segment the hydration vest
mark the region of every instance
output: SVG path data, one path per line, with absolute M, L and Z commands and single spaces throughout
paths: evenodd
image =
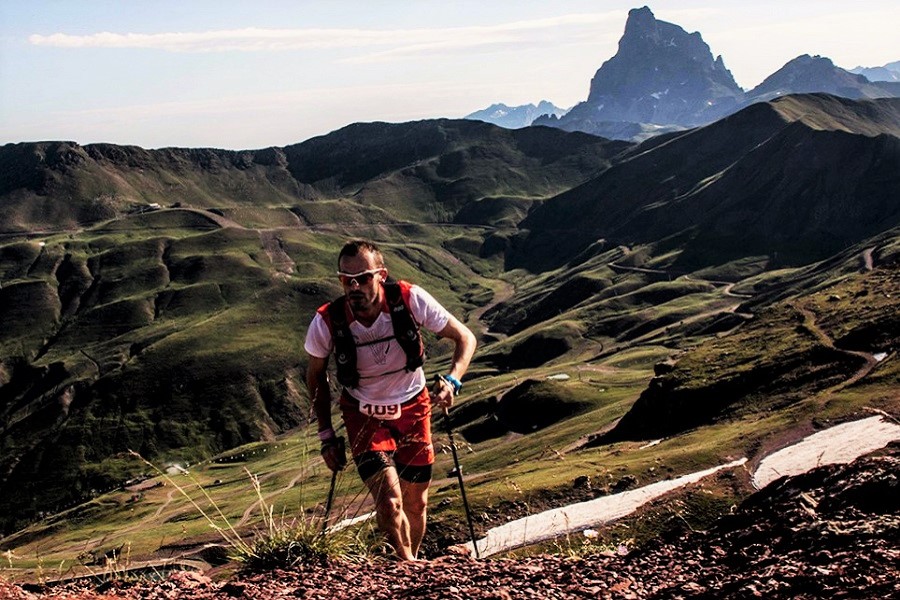
M 383 288 L 392 324 L 394 337 L 406 355 L 406 370 L 412 372 L 424 365 L 424 347 L 420 331 L 413 318 L 404 296 L 408 295 L 410 284 L 403 282 L 384 282 Z M 355 388 L 359 386 L 360 377 L 357 366 L 357 347 L 349 326 L 345 296 L 341 296 L 325 306 L 334 345 L 338 381 L 347 388 Z

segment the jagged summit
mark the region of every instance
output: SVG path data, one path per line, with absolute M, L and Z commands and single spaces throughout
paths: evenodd
M 611 95 L 625 93 L 637 98 L 652 97 L 658 101 L 664 99 L 656 96 L 704 93 L 713 97 L 739 95 L 742 91 L 726 68 L 720 55 L 714 59 L 709 47 L 698 32 L 688 34 L 681 26 L 656 19 L 650 9 L 646 7 L 630 10 L 617 54 L 603 64 L 592 80 L 588 102 L 598 103 L 608 100 Z M 657 122 L 645 117 L 644 122 Z
M 753 90 L 745 92 L 738 86 L 721 55 L 715 57 L 699 32 L 688 33 L 680 26 L 657 19 L 648 6 L 630 10 L 616 54 L 601 65 L 592 79 L 588 98 L 562 117 L 545 116 L 535 119 L 534 124 L 555 127 L 570 131 L 581 131 L 609 138 L 642 141 L 657 135 L 711 123 L 756 102 L 766 101 L 789 94 L 825 93 L 852 99 L 869 99 L 900 96 L 900 83 L 893 81 L 875 81 L 835 66 L 830 59 L 820 56 L 802 55 L 790 61 Z
M 725 66 L 721 56 L 714 57 L 699 32 L 689 33 L 677 25 L 656 19 L 647 6 L 630 11 L 616 55 L 604 62 L 591 81 L 589 97 L 556 122 L 550 124 L 548 119 L 539 119 L 535 124 L 548 124 L 570 130 L 576 129 L 604 135 L 614 123 L 621 129 L 621 124 L 664 124 L 670 126 L 687 127 L 709 122 L 733 110 L 744 93 Z

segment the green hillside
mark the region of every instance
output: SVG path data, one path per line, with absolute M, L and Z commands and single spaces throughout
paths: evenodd
M 32 577 L 41 566 L 85 562 L 127 544 L 135 562 L 188 555 L 215 562 L 205 544 L 220 541 L 197 510 L 130 453 L 131 449 L 163 468 L 189 468 L 174 478 L 198 494 L 200 484 L 243 535 L 252 536 L 262 517 L 245 469 L 259 477 L 266 502 L 289 517 L 318 511 L 329 481 L 318 454 L 305 387 L 304 333 L 316 308 L 341 292 L 334 273 L 337 251 L 348 237 L 370 237 L 383 248 L 392 275 L 423 285 L 473 329 L 481 343 L 451 422 L 464 444 L 462 454 L 479 532 L 514 515 L 681 475 L 743 457 L 751 461 L 813 429 L 875 411 L 899 415 L 898 372 L 900 265 L 897 110 L 893 101 L 857 102 L 800 96 L 754 106 L 705 128 L 664 136 L 636 146 L 541 127 L 510 131 L 477 122 L 429 121 L 406 124 L 358 124 L 295 146 L 243 152 L 86 146 L 55 142 L 0 147 L 0 318 L 0 549 L 20 558 L 13 576 Z M 467 538 L 447 447 L 440 441 L 427 550 L 431 555 Z M 689 523 L 701 527 L 750 491 L 748 478 L 741 474 L 681 498 L 697 511 L 653 526 L 628 544 Z M 369 511 L 355 473 L 340 476 L 339 505 L 350 517 Z M 447 366 L 449 346 L 429 337 L 428 376 Z

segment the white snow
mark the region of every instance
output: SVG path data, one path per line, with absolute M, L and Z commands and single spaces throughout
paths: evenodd
M 577 531 L 626 516 L 647 502 L 669 491 L 697 481 L 720 470 L 740 466 L 746 462 L 746 457 L 723 465 L 670 480 L 657 482 L 644 487 L 590 500 L 528 516 L 489 530 L 485 538 L 477 540 L 479 555 L 483 557 Z M 464 546 L 471 554 L 474 549 L 472 543 L 468 542 Z
M 670 480 L 657 482 L 644 487 L 528 516 L 489 530 L 484 538 L 477 541 L 480 557 L 488 556 L 582 530 L 586 536 L 591 536 L 592 527 L 627 516 L 645 503 L 672 490 L 697 481 L 720 470 L 742 466 L 748 461 L 745 457 L 723 465 Z M 880 415 L 843 424 L 816 433 L 793 445 L 778 451 L 763 459 L 753 476 L 753 483 L 758 489 L 784 475 L 797 475 L 823 464 L 848 463 L 863 455 L 883 447 L 895 440 L 900 440 L 900 425 L 885 421 Z M 473 550 L 473 544 L 469 542 L 461 546 L 471 554 Z M 655 445 L 660 440 L 654 440 L 643 447 Z
M 642 446 L 638 449 L 644 449 L 652 447 L 662 442 L 662 438 L 657 440 L 653 440 Z
M 373 512 L 370 512 L 356 517 L 345 519 L 327 528 L 328 533 L 339 531 L 358 523 L 366 521 L 375 517 L 377 513 Z
M 804 473 L 818 466 L 829 464 L 848 463 L 863 455 L 883 447 L 895 440 L 900 440 L 900 425 L 885 421 L 880 415 L 835 426 L 811 435 L 799 442 L 769 455 L 761 461 L 753 476 L 753 484 L 758 490 L 780 477 Z

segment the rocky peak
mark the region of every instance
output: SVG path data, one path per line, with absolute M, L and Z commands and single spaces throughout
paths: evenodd
M 721 56 L 714 58 L 699 32 L 689 33 L 677 25 L 656 19 L 647 6 L 630 10 L 616 55 L 604 62 L 591 81 L 589 97 L 565 116 L 551 123 L 540 120 L 541 124 L 548 124 L 565 129 L 586 131 L 601 135 L 610 135 L 610 126 L 617 130 L 623 124 L 655 127 L 662 124 L 679 127 L 688 127 L 706 123 L 734 110 L 743 93 L 724 64 Z
M 699 32 L 689 33 L 677 25 L 656 19 L 648 7 L 630 10 L 617 54 L 602 65 L 592 80 L 588 102 L 600 102 L 610 95 L 631 95 L 636 100 L 655 95 L 654 99 L 666 104 L 662 96 L 672 94 L 681 100 L 690 99 L 701 108 L 706 102 L 721 96 L 738 96 L 743 92 L 726 68 L 721 57 L 714 59 L 709 47 L 703 40 Z M 658 120 L 641 119 L 645 122 L 662 122 Z
M 759 86 L 748 92 L 748 96 L 752 101 L 767 100 L 781 95 L 795 93 L 823 92 L 850 98 L 873 98 L 891 95 L 872 84 L 862 75 L 855 74 L 834 65 L 830 58 L 805 54 L 793 59 L 763 81 Z

